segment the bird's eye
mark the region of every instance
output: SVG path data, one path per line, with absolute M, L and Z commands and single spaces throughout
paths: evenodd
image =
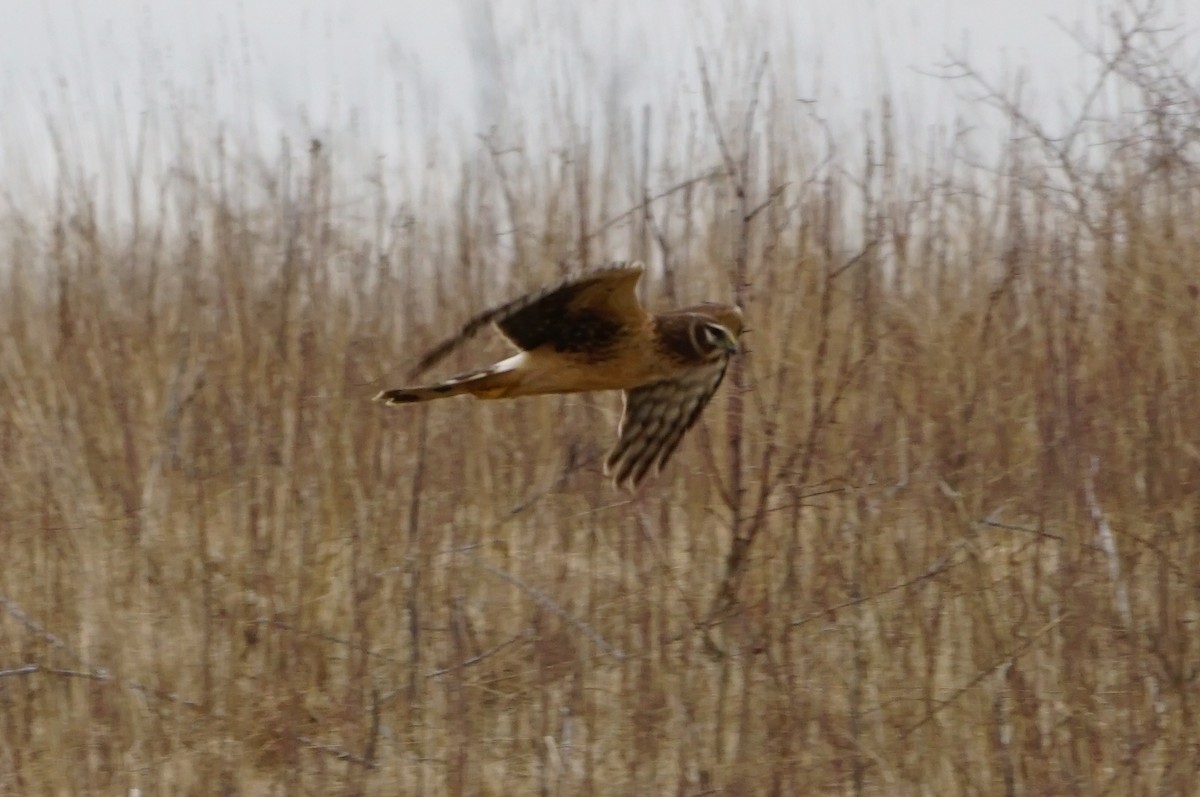
M 720 347 L 728 338 L 728 334 L 724 328 L 720 326 L 712 324 L 705 324 L 703 327 L 703 334 L 705 342 L 709 345 L 715 347 Z

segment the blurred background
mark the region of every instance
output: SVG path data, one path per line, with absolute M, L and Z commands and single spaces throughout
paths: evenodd
M 773 70 L 789 75 L 796 102 L 812 102 L 839 137 L 862 134 L 862 121 L 886 95 L 892 100 L 896 135 L 922 146 L 937 132 L 948 137 L 957 118 L 989 129 L 973 143 L 994 148 L 1001 119 L 971 105 L 980 92 L 956 80 L 954 62 L 966 59 L 1005 90 L 1020 86 L 1023 104 L 1047 123 L 1062 123 L 1070 100 L 1090 88 L 1101 67 L 1075 41 L 1111 44 L 1107 20 L 1124 6 L 1079 0 L 1015 0 L 1001 8 L 980 1 L 856 0 L 829 4 L 760 0 L 736 4 L 709 0 L 585 3 L 468 0 L 434 4 L 411 1 L 338 3 L 217 0 L 202 7 L 134 2 L 41 4 L 4 0 L 0 8 L 8 22 L 0 32 L 0 98 L 6 111 L 2 136 L 5 184 L 27 177 L 43 188 L 55 173 L 47 126 L 71 130 L 60 146 L 116 176 L 129 164 L 99 155 L 136 151 L 136 141 L 160 138 L 166 129 L 183 124 L 209 136 L 220 132 L 241 147 L 273 149 L 282 137 L 318 137 L 362 169 L 376 157 L 413 166 L 435 151 L 439 161 L 462 157 L 476 145 L 476 137 L 497 127 L 553 142 L 552 128 L 566 113 L 574 124 L 602 128 L 605 119 L 649 107 L 683 116 L 703 112 L 696 63 L 701 52 L 716 78 L 734 84 L 760 54 L 769 53 Z M 1155 14 L 1188 66 L 1196 63 L 1197 8 L 1184 0 L 1159 0 Z
M 1194 2 L 971 2 L 356 3 L 0 3 L 0 634 L 0 794 L 681 794 L 1193 794 L 1200 779 L 1200 356 L 1200 51 Z M 636 257 L 648 265 L 639 293 L 652 309 L 708 299 L 740 303 L 751 331 L 720 392 L 666 469 L 635 494 L 613 491 L 599 467 L 619 420 L 620 398 L 605 394 L 385 408 L 369 400 L 473 314 L 582 268 Z M 493 361 L 505 346 L 485 335 L 446 362 L 447 373 Z

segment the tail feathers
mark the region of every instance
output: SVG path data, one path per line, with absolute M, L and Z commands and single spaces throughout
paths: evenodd
M 395 389 L 384 391 L 375 396 L 375 400 L 391 405 L 397 405 L 421 402 L 467 394 L 484 399 L 503 398 L 515 385 L 517 381 L 513 366 L 506 361 L 483 370 L 462 374 L 433 385 Z
M 471 387 L 464 383 L 453 383 L 445 382 L 437 385 L 395 389 L 384 391 L 375 396 L 375 400 L 391 405 L 396 405 L 428 401 L 440 398 L 444 398 L 471 392 Z

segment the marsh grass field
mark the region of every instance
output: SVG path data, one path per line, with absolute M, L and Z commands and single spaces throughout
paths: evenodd
M 564 120 L 545 149 L 494 135 L 456 173 L 355 174 L 318 140 L 255 155 L 181 131 L 160 146 L 175 155 L 159 176 L 97 187 L 63 147 L 55 201 L 31 209 L 8 190 L 0 233 L 0 786 L 2 794 L 345 795 L 1197 795 L 1200 773 L 1200 88 L 1136 18 L 1119 46 L 1096 56 L 1113 67 L 1070 124 L 1052 133 L 970 69 L 981 112 L 995 116 L 995 157 L 979 163 L 959 138 L 901 145 L 886 101 L 866 118 L 862 147 L 845 147 L 770 63 L 753 58 L 720 81 L 697 66 L 706 114 L 615 113 L 591 136 Z M 667 469 L 634 495 L 612 490 L 599 470 L 621 408 L 614 394 L 384 408 L 369 399 L 474 312 L 586 265 L 634 257 L 649 262 L 642 298 L 655 308 L 709 299 L 740 301 L 748 319 L 747 351 Z M 467 368 L 503 351 L 485 336 L 449 365 Z

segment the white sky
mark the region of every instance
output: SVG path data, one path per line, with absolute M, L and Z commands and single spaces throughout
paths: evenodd
M 586 3 L 569 0 L 355 0 L 335 3 L 310 0 L 210 0 L 206 3 L 63 0 L 0 0 L 0 179 L 40 179 L 53 171 L 48 129 L 62 131 L 69 154 L 86 159 L 111 157 L 112 141 L 131 141 L 137 126 L 205 125 L 268 147 L 285 135 L 302 140 L 314 134 L 372 157 L 421 158 L 430 131 L 448 148 L 465 146 L 502 114 L 534 126 L 552 111 L 547 106 L 555 84 L 580 114 L 602 114 L 607 103 L 632 109 L 697 101 L 696 48 L 736 87 L 737 60 L 752 50 L 769 50 L 777 68 L 795 58 L 797 89 L 819 100 L 822 116 L 850 130 L 882 92 L 892 94 L 902 126 L 917 132 L 964 110 L 953 98 L 964 86 L 926 76 L 951 54 L 967 56 L 1001 83 L 1023 67 L 1036 100 L 1051 113 L 1059 101 L 1079 96 L 1092 66 L 1064 29 L 1081 29 L 1096 36 L 1106 2 L 1094 0 L 611 0 Z M 1200 1 L 1161 0 L 1165 20 L 1200 42 Z M 90 142 L 98 138 L 109 143 L 101 152 Z

